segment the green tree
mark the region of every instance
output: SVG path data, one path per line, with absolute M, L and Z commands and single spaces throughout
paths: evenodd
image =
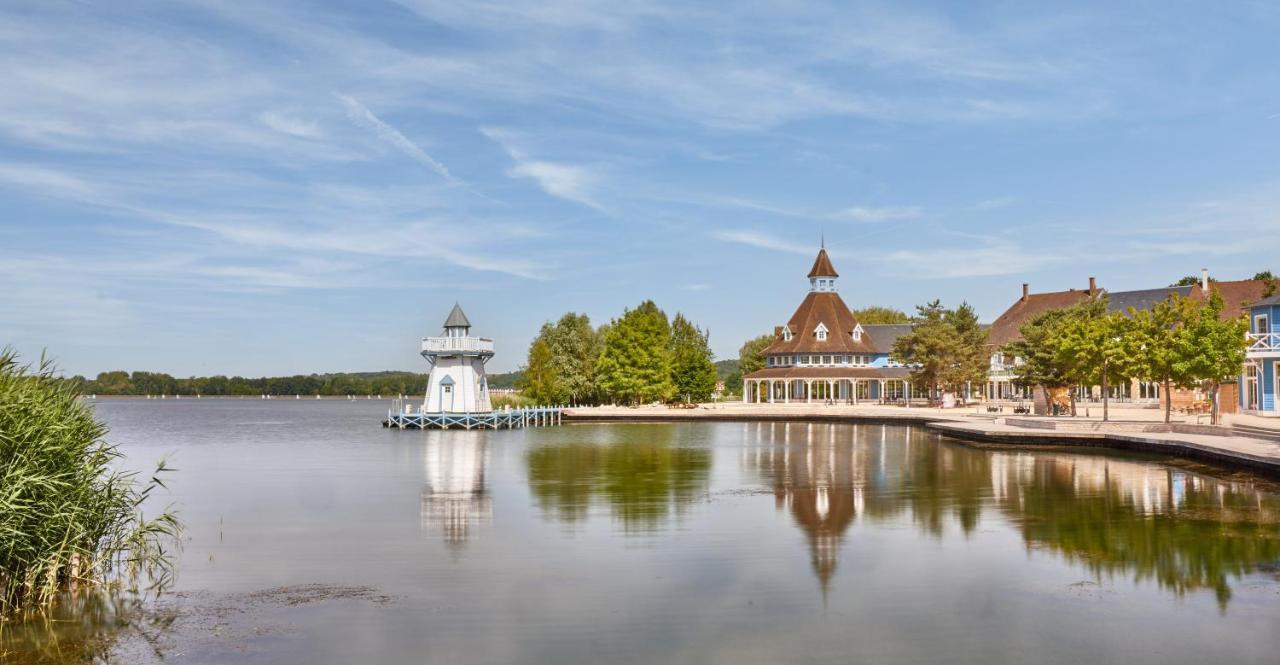
M 1127 379 L 1130 364 L 1124 341 L 1130 322 L 1122 314 L 1107 312 L 1107 298 L 1103 297 L 1087 299 L 1067 309 L 1057 336 L 1056 348 L 1067 376 L 1073 383 L 1089 386 L 1100 385 L 1103 399 L 1103 421 L 1109 421 L 1109 385 Z
M 1059 350 L 1061 333 L 1067 313 L 1065 309 L 1051 309 L 1036 314 L 1020 326 L 1021 339 L 1005 345 L 1001 350 L 1006 356 L 1016 359 L 1013 366 L 1014 384 L 1029 387 L 1040 387 L 1045 397 L 1046 413 L 1052 413 L 1052 391 L 1070 386 L 1070 369 Z
M 955 309 L 946 309 L 939 300 L 917 307 L 917 315 L 911 319 L 913 331 L 896 339 L 892 355 L 898 360 L 913 367 L 912 376 L 916 382 L 929 388 L 932 392 L 943 391 L 959 392 L 967 382 L 985 382 L 989 361 L 985 348 L 987 335 L 978 322 L 975 310 L 965 302 Z
M 1179 373 L 1187 376 L 1189 380 L 1201 382 L 1211 395 L 1213 424 L 1218 424 L 1220 419 L 1219 391 L 1222 383 L 1238 377 L 1246 358 L 1248 321 L 1244 316 L 1226 320 L 1220 318 L 1224 303 L 1221 295 L 1214 291 L 1207 302 L 1196 306 L 1182 328 L 1178 339 Z
M 773 335 L 766 334 L 746 341 L 739 349 L 738 370 L 743 377 L 764 368 L 767 362 L 763 352 L 776 340 Z
M 599 391 L 596 382 L 596 368 L 602 347 L 601 335 L 593 328 L 587 316 L 567 312 L 555 324 L 545 323 L 538 336 L 548 344 L 551 354 L 551 362 L 556 371 L 558 393 L 552 401 L 576 403 L 595 402 Z
M 520 388 L 525 395 L 539 403 L 555 403 L 561 395 L 560 377 L 556 368 L 550 345 L 546 340 L 539 337 L 532 342 L 528 356 L 528 364 L 522 371 Z
M 707 334 L 699 329 L 682 315 L 678 313 L 671 323 L 672 384 L 674 384 L 676 397 L 687 402 L 700 402 L 709 400 L 714 391 L 718 376 L 713 354 L 710 348 Z
M 861 309 L 855 309 L 851 311 L 856 321 L 863 324 L 903 324 L 910 323 L 911 319 L 906 313 L 891 307 L 875 306 L 869 306 Z
M 1165 423 L 1171 420 L 1171 395 L 1173 387 L 1191 388 L 1195 383 L 1185 356 L 1186 349 L 1181 343 L 1185 325 L 1195 317 L 1195 307 L 1193 302 L 1174 294 L 1167 299 L 1154 304 L 1151 308 L 1143 310 L 1130 309 L 1130 334 L 1126 336 L 1126 355 L 1132 359 L 1134 373 L 1138 379 L 1159 383 L 1164 393 Z
M 603 392 L 616 401 L 632 404 L 654 401 L 667 401 L 673 396 L 675 388 L 671 380 L 670 326 L 666 315 L 649 299 L 634 309 L 626 310 L 621 318 L 613 321 L 605 332 L 603 351 L 597 369 L 598 382 Z

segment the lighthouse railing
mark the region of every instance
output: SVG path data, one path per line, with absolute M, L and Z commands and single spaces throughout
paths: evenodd
M 439 336 L 435 337 L 425 337 L 422 341 L 422 352 L 448 352 L 452 351 L 469 352 L 494 352 L 494 343 L 492 339 L 471 337 L 450 337 Z

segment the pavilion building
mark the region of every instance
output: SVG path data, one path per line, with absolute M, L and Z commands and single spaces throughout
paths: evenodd
M 909 369 L 890 358 L 894 340 L 912 330 L 910 325 L 865 325 L 858 322 L 837 291 L 836 282 L 839 277 L 824 247 L 819 252 L 808 275 L 810 286 L 809 292 L 786 324 L 775 328 L 773 342 L 764 352 L 767 366 L 744 377 L 743 394 L 746 403 L 845 403 L 903 401 L 913 397 Z

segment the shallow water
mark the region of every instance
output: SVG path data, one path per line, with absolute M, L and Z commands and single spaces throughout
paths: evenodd
M 874 425 L 688 423 L 583 425 L 501 432 L 404 432 L 380 428 L 385 401 L 105 401 L 96 407 L 139 469 L 166 454 L 179 470 L 169 484 L 189 529 L 175 590 L 102 647 L 115 661 L 189 663 L 733 663 L 826 662 L 899 663 L 1276 663 L 1280 646 L 1280 496 L 1275 485 L 1250 475 L 1132 455 L 976 448 L 915 428 Z M 22 650 L 60 633 L 29 629 L 7 647 Z

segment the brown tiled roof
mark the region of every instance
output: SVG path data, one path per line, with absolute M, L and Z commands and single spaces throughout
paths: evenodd
M 808 275 L 809 278 L 822 277 L 838 277 L 838 273 L 835 270 L 824 247 L 822 248 L 816 258 L 812 268 Z
M 1268 280 L 1237 280 L 1239 281 L 1211 282 L 1210 289 L 1219 293 L 1224 301 L 1224 307 L 1222 313 L 1222 319 L 1228 319 L 1238 317 L 1247 310 L 1248 305 L 1263 299 L 1268 286 Z M 1196 296 L 1203 298 L 1203 293 L 1198 286 Z
M 809 367 L 793 366 L 791 367 L 781 367 L 765 368 L 751 373 L 743 379 L 855 379 L 877 378 L 896 379 L 910 378 L 911 369 L 903 367 L 893 368 L 849 367 Z
M 1068 307 L 1076 303 L 1089 295 L 1089 291 L 1072 289 L 1064 291 L 1030 294 L 1016 301 L 991 324 L 988 340 L 989 345 L 999 347 L 1021 339 L 1020 326 L 1034 316 L 1047 310 Z
M 765 349 L 764 354 L 814 353 L 874 353 L 869 336 L 864 334 L 861 340 L 854 340 L 851 334 L 858 325 L 849 309 L 836 292 L 810 292 L 792 316 L 787 325 L 793 335 L 790 341 L 785 340 L 779 328 L 775 333 L 775 342 Z M 826 326 L 828 332 L 826 340 L 818 340 L 815 332 L 820 323 Z

